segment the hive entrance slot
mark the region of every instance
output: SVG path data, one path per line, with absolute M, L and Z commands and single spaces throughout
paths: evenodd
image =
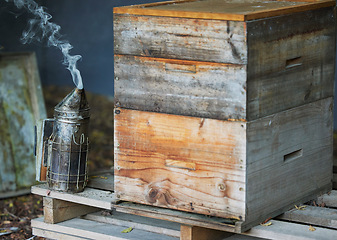
M 302 64 L 302 57 L 294 57 L 296 58 L 287 59 L 286 62 L 285 68 L 287 69 L 299 66 L 303 65 Z
M 283 156 L 283 157 L 284 162 L 286 162 L 294 160 L 300 157 L 302 157 L 303 153 L 303 150 L 301 149 L 294 151 Z

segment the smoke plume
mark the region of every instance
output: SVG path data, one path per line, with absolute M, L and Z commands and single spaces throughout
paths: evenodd
M 67 41 L 61 39 L 62 35 L 60 33 L 60 26 L 50 21 L 52 17 L 49 13 L 46 12 L 44 8 L 40 6 L 33 0 L 4 0 L 10 3 L 10 1 L 14 2 L 15 6 L 20 9 L 23 8 L 27 10 L 32 14 L 33 14 L 34 18 L 29 20 L 27 29 L 23 32 L 21 40 L 23 44 L 30 43 L 35 40 L 41 42 L 46 41 L 48 46 L 53 46 L 59 48 L 64 56 L 63 63 L 71 73 L 73 81 L 77 88 L 82 89 L 83 85 L 82 78 L 80 72 L 76 67 L 77 61 L 82 57 L 79 55 L 70 55 L 69 51 L 73 48 L 71 44 Z

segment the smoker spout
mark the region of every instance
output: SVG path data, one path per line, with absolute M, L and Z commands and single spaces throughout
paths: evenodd
M 54 117 L 57 118 L 70 118 L 74 119 L 87 118 L 89 117 L 89 110 L 90 110 L 89 106 L 84 89 L 82 89 L 74 88 L 60 103 L 56 105 L 54 109 L 55 111 Z
M 47 161 L 47 183 L 50 188 L 56 190 L 70 192 L 78 192 L 83 191 L 87 183 L 87 165 L 89 145 L 88 135 L 89 119 L 90 118 L 89 105 L 87 101 L 84 89 L 76 88 L 66 96 L 60 103 L 55 106 L 54 113 L 54 118 L 53 131 L 48 140 Z

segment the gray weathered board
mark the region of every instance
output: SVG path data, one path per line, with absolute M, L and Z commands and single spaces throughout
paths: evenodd
M 29 187 L 35 183 L 34 131 L 36 121 L 46 117 L 46 112 L 38 71 L 35 54 L 33 53 L 1 53 L 0 56 L 0 167 L 0 197 L 9 196 L 7 192 L 14 192 L 23 188 Z
M 190 238 L 180 238 L 184 240 L 199 239 L 193 233 L 196 226 L 204 226 L 205 228 L 199 227 L 199 234 L 205 232 L 211 236 L 212 229 L 219 229 L 217 223 L 212 223 L 211 218 L 206 218 L 195 226 L 189 219 L 178 222 L 181 216 L 186 217 L 191 214 L 182 212 L 174 218 L 174 210 L 164 209 L 136 204 L 128 207 L 129 203 L 124 204 L 124 208 L 118 208 L 119 204 L 113 204 L 106 198 L 107 204 L 111 204 L 111 209 L 116 208 L 125 212 L 128 211 L 132 215 L 114 211 L 108 212 L 99 212 L 83 216 L 82 219 L 77 218 L 56 224 L 50 224 L 44 223 L 42 218 L 32 220 L 33 234 L 43 237 L 61 239 L 81 239 L 85 238 L 96 239 L 131 239 L 142 236 L 146 239 L 150 239 L 150 237 L 159 237 L 159 239 L 174 239 L 179 236 L 179 223 L 189 225 L 191 228 Z M 328 208 L 337 206 L 337 191 L 332 191 L 331 193 L 323 195 L 318 199 L 317 204 L 325 203 L 327 207 L 299 206 L 301 210 L 295 208 L 276 218 L 268 222 L 272 225 L 266 226 L 259 225 L 246 232 L 239 235 L 233 235 L 225 239 L 255 239 L 253 237 L 268 239 L 334 239 L 337 233 L 336 228 L 337 215 L 336 210 Z M 86 188 L 82 198 L 88 198 L 88 201 L 80 201 L 87 206 L 98 206 L 90 195 L 90 190 Z M 71 194 L 64 194 L 54 195 L 55 190 L 49 193 L 55 197 L 61 197 L 67 201 L 72 202 L 77 199 Z M 33 193 L 46 194 L 46 188 L 37 186 L 32 189 Z M 121 234 L 121 231 L 129 227 L 133 228 L 133 234 Z M 224 232 L 223 237 L 218 239 L 223 239 L 229 235 Z M 78 215 L 83 214 L 79 211 Z
M 136 15 L 124 14 L 122 8 L 115 9 L 114 19 L 115 69 L 115 97 L 117 106 L 130 109 L 218 119 L 241 119 L 252 120 L 321 99 L 333 96 L 334 69 L 335 63 L 335 17 L 333 7 L 329 7 L 243 22 L 209 19 L 193 19 L 180 16 L 176 17 L 160 16 L 146 16 L 149 7 L 138 9 Z M 192 8 L 188 13 L 194 13 Z M 210 6 L 211 11 L 216 10 Z

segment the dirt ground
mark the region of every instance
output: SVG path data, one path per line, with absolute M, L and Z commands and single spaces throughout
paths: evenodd
M 43 216 L 43 210 L 42 197 L 30 194 L 28 195 L 0 200 L 0 239 L 28 239 L 32 237 L 31 227 L 30 224 L 30 220 L 39 217 Z M 17 230 L 12 232 L 12 233 L 1 236 L 1 234 L 7 233 L 10 228 L 17 228 Z M 35 237 L 34 240 L 41 239 L 41 238 Z
M 86 95 L 91 109 L 90 128 L 89 133 L 90 147 L 88 167 L 90 173 L 113 168 L 113 100 L 108 97 L 86 92 Z M 38 240 L 42 238 L 32 236 L 32 232 L 30 224 L 31 219 L 43 216 L 43 208 L 42 197 L 30 194 L 28 195 L 5 199 L 0 199 L 0 239 L 15 239 L 19 240 L 24 239 L 31 239 Z M 68 88 L 53 86 L 48 86 L 43 89 L 45 99 L 47 114 L 49 118 L 53 117 L 54 108 L 73 88 Z M 9 231 L 12 227 L 13 232 L 5 235 L 1 235 Z

